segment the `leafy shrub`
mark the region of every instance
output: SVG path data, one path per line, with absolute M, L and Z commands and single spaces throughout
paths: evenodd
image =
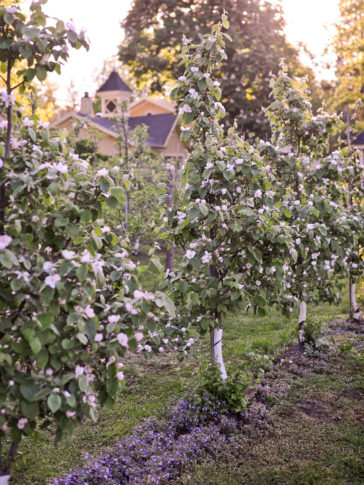
M 308 319 L 305 324 L 304 329 L 305 342 L 309 345 L 315 345 L 322 333 L 321 329 L 322 325 L 322 323 L 318 321 L 316 321 L 312 319 Z
M 206 407 L 212 407 L 212 409 L 217 409 L 222 413 L 239 413 L 243 412 L 247 405 L 246 392 L 247 388 L 252 383 L 252 378 L 240 370 L 233 373 L 224 381 L 221 377 L 220 370 L 217 366 L 209 365 L 207 369 L 202 372 L 200 382 L 196 390 L 195 402 L 200 406 L 203 402 Z

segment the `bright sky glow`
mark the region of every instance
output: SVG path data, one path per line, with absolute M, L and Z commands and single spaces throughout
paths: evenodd
M 93 80 L 96 72 L 100 70 L 105 59 L 109 59 L 117 54 L 117 49 L 123 37 L 120 23 L 126 15 L 133 0 L 49 0 L 44 11 L 49 15 L 67 21 L 72 19 L 78 28 L 85 28 L 91 44 L 89 52 L 84 50 L 72 52 L 68 63 L 63 68 L 61 77 L 55 75 L 50 78 L 60 86 L 57 97 L 61 106 L 66 101 L 70 84 L 72 80 L 81 97 L 85 90 L 93 94 L 97 87 Z M 288 40 L 295 45 L 299 42 L 304 42 L 319 61 L 324 49 L 334 32 L 333 24 L 339 20 L 338 0 L 281 0 L 287 24 L 286 31 Z M 319 77 L 332 77 L 332 73 L 319 73 Z

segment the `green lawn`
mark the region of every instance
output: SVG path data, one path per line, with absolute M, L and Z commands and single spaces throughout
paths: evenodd
M 206 363 L 208 356 L 208 341 L 207 336 L 199 342 L 190 360 L 180 364 L 176 362 L 174 355 L 168 354 L 146 360 L 139 356 L 131 355 L 126 363 L 128 380 L 128 385 L 118 404 L 111 410 L 102 410 L 100 420 L 97 426 L 87 421 L 78 430 L 72 447 L 61 445 L 54 447 L 52 430 L 42 431 L 39 442 L 35 443 L 31 440 L 26 440 L 21 444 L 19 454 L 12 479 L 12 484 L 32 485 L 43 484 L 49 479 L 65 472 L 81 463 L 85 453 L 96 454 L 130 432 L 138 424 L 150 416 L 162 415 L 176 398 L 182 394 L 195 378 L 196 371 L 202 363 Z M 241 366 L 250 358 L 245 354 L 253 352 L 253 356 L 267 353 L 271 358 L 279 356 L 294 339 L 294 331 L 297 315 L 293 314 L 290 320 L 283 317 L 273 310 L 270 316 L 261 318 L 251 314 L 230 315 L 225 322 L 224 351 L 227 367 Z M 347 299 L 345 296 L 339 308 L 326 305 L 308 308 L 309 313 L 318 321 L 327 322 L 335 318 L 346 318 Z M 271 477 L 278 477 L 271 481 L 264 481 L 267 477 L 262 476 L 260 483 L 287 483 L 278 478 L 289 472 L 289 468 L 278 467 Z M 289 455 L 300 451 L 294 447 L 289 452 L 289 436 L 287 436 L 287 449 L 278 462 L 288 460 Z M 211 474 L 211 484 L 229 483 L 219 478 L 218 472 L 214 480 L 215 474 Z M 257 444 L 257 449 L 272 446 L 266 439 Z M 278 459 L 278 454 L 273 449 L 266 461 Z M 232 479 L 230 483 L 242 483 L 240 474 L 236 482 Z M 317 443 L 325 439 L 318 432 Z M 284 427 L 284 420 L 278 421 L 279 426 Z M 303 440 L 312 439 L 303 434 Z M 196 471 L 198 477 L 204 468 Z M 296 436 L 291 433 L 292 438 L 296 443 Z M 301 466 L 300 473 L 305 471 Z M 272 444 L 276 439 L 272 436 Z M 332 436 L 333 444 L 336 437 Z M 298 483 L 312 483 L 303 481 Z M 198 481 L 189 483 L 202 483 Z

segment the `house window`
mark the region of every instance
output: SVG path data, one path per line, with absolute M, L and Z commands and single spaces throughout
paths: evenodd
M 116 105 L 113 101 L 109 101 L 106 106 L 108 112 L 113 113 L 116 109 L 117 106 Z

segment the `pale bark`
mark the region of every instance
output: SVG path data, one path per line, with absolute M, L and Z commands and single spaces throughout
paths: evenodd
M 222 348 L 222 343 L 223 331 L 221 327 L 217 329 L 213 329 L 210 334 L 211 356 L 211 361 L 213 365 L 219 365 L 220 373 L 222 380 L 227 380 L 227 375 L 223 359 Z
M 360 321 L 360 311 L 356 301 L 355 284 L 350 281 L 350 314 L 351 318 L 355 321 Z
M 173 204 L 175 185 L 175 181 L 174 172 L 170 169 L 169 175 L 169 179 L 167 187 L 167 210 L 171 210 L 173 208 Z M 174 258 L 175 244 L 174 241 L 166 252 L 165 269 L 170 272 L 174 270 Z
M 307 306 L 306 302 L 302 301 L 301 300 L 299 307 L 298 331 L 299 341 L 300 344 L 304 344 L 305 341 L 304 330 L 306 322 L 307 314 Z

